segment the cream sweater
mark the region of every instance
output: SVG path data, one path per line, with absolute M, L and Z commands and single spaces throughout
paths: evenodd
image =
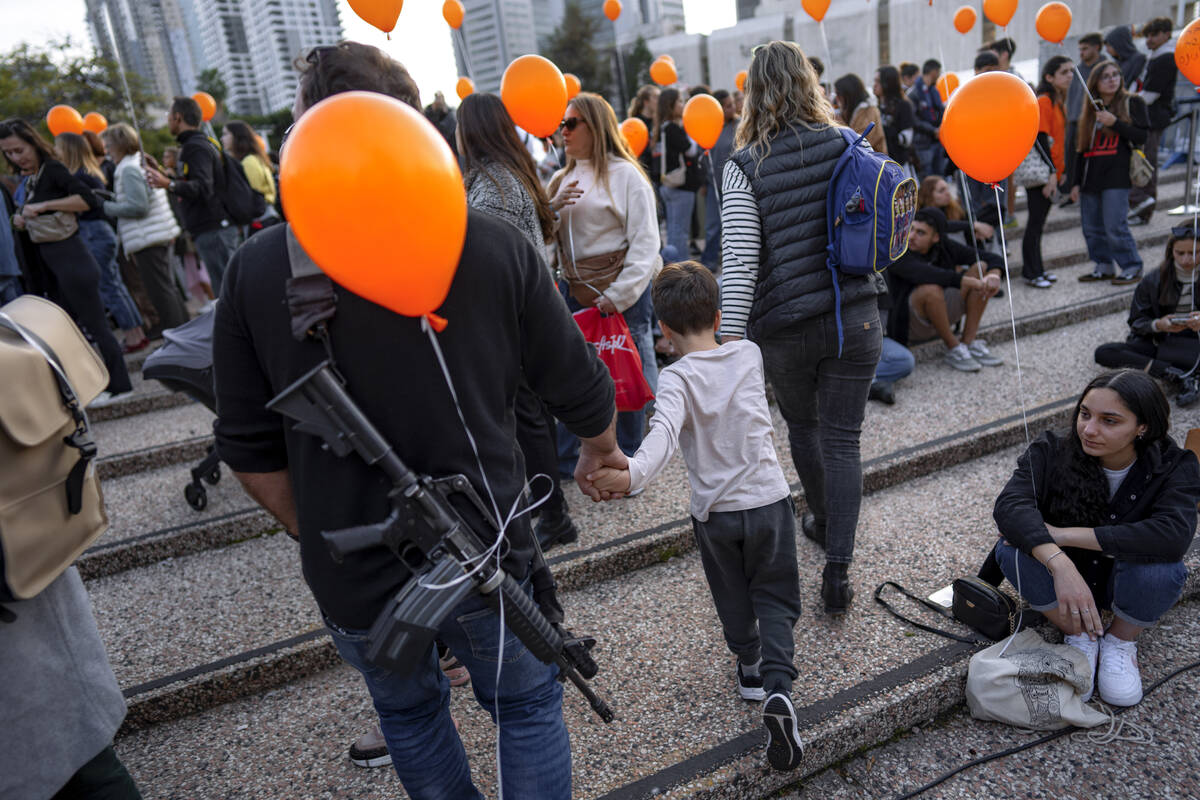
M 573 252 L 576 260 L 628 248 L 624 268 L 604 294 L 622 313 L 635 303 L 662 267 L 656 205 L 653 188 L 637 166 L 623 159 L 615 158 L 608 161 L 607 186 L 597 180 L 590 160 L 577 160 L 570 172 L 561 171 L 560 193 L 574 180 L 584 192 L 573 204 L 562 209 L 559 216 L 558 239 L 569 258 Z M 550 254 L 552 265 L 560 267 L 556 251 Z

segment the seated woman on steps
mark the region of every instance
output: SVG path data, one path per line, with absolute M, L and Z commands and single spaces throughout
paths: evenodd
M 1144 372 L 1128 369 L 1103 374 L 1087 385 L 1076 405 L 1070 432 L 1065 437 L 1047 432 L 1029 447 L 995 504 L 994 515 L 1001 537 L 993 552 L 1003 573 L 1035 610 L 1041 611 L 1065 635 L 1065 642 L 1086 653 L 1093 668 L 1100 664 L 1096 683 L 1101 699 L 1113 706 L 1133 706 L 1143 697 L 1136 657 L 1138 635 L 1158 621 L 1179 599 L 1187 573 L 1182 560 L 1193 539 L 1200 496 L 1200 467 L 1194 454 L 1177 446 L 1169 435 L 1169 406 L 1156 382 Z M 1111 609 L 1114 619 L 1105 631 L 1100 609 Z
M 1134 293 L 1128 323 L 1131 330 L 1125 341 L 1102 344 L 1095 351 L 1095 361 L 1104 367 L 1140 369 L 1178 388 L 1177 405 L 1182 408 L 1194 404 L 1200 397 L 1200 378 L 1196 375 L 1200 361 L 1200 316 L 1194 294 L 1197 257 L 1200 252 L 1200 233 L 1189 225 L 1173 229 L 1166 245 L 1164 259 L 1158 269 L 1147 274 L 1139 283 Z

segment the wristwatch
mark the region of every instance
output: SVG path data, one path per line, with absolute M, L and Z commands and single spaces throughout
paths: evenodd
M 173 193 L 175 190 L 175 185 L 176 185 L 174 180 L 170 180 L 166 188 L 168 192 Z

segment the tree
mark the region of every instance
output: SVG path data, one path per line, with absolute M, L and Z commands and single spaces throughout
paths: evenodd
M 649 67 L 653 60 L 653 56 L 644 38 L 639 35 L 632 49 L 624 55 L 624 68 L 626 79 L 627 97 L 634 98 L 641 85 L 650 82 Z
M 207 92 L 215 99 L 219 107 L 223 107 L 228 94 L 228 87 L 216 68 L 210 68 L 200 72 L 197 76 L 196 88 L 197 92 Z
M 612 84 L 609 60 L 610 53 L 597 51 L 594 40 L 602 28 L 599 20 L 584 14 L 578 0 L 568 0 L 565 7 L 563 19 L 560 25 L 548 39 L 545 56 L 556 64 L 562 71 L 575 74 L 579 79 L 584 90 L 604 94 Z

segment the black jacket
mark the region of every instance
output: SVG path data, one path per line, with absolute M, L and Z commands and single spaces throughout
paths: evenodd
M 233 470 L 258 473 L 289 469 L 298 513 L 302 569 L 319 605 L 336 624 L 353 629 L 369 628 L 384 605 L 408 579 L 408 570 L 383 546 L 349 555 L 340 566 L 332 560 L 319 532 L 382 521 L 388 514 L 390 485 L 381 471 L 352 456 L 341 460 L 327 450 L 319 438 L 303 432 L 263 406 L 275 395 L 326 357 L 323 345 L 312 339 L 299 343 L 292 339 L 284 286 L 290 275 L 284 224 L 252 236 L 230 261 L 214 326 L 214 367 L 218 417 L 215 429 L 218 453 Z M 524 460 L 515 438 L 514 401 L 520 381 L 525 380 L 569 430 L 584 438 L 602 434 L 615 414 L 613 380 L 573 320 L 539 254 L 514 226 L 488 214 L 471 210 L 464 247 L 447 298 L 437 311 L 450 322 L 437 338 L 496 501 L 504 513 L 524 491 Z M 336 285 L 337 311 L 330 325 L 333 354 L 352 396 L 410 469 L 437 477 L 464 473 L 487 503 L 483 478 L 433 349 L 418 319 L 400 316 Z M 534 550 L 527 516 L 509 526 L 504 568 L 519 580 L 525 576 Z
M 1103 128 L 1094 131 L 1088 147 L 1074 163 L 1072 186 L 1080 186 L 1082 191 L 1097 193 L 1107 189 L 1132 187 L 1129 175 L 1130 158 L 1134 147 L 1143 145 L 1148 138 L 1149 124 L 1145 102 L 1139 97 L 1130 95 L 1128 99 L 1130 122 L 1125 122 L 1118 118 L 1111 129 Z
M 188 130 L 178 135 L 177 140 L 180 144 L 178 176 L 174 182 L 173 194 L 178 200 L 178 210 L 184 227 L 192 236 L 218 229 L 227 218 L 220 195 L 224 187 L 224 176 L 220 154 L 217 149 L 200 130 Z
M 942 238 L 928 254 L 920 254 L 910 249 L 885 272 L 889 293 L 892 298 L 892 309 L 888 319 L 888 337 L 907 347 L 909 324 L 909 296 L 918 285 L 930 284 L 956 288 L 961 286 L 963 274 L 957 271 L 957 267 L 969 265 L 981 260 L 987 264 L 988 270 L 1004 268 L 1003 258 L 997 254 L 989 252 L 977 252 L 972 248 L 953 240 Z
M 1121 560 L 1141 562 L 1172 562 L 1181 560 L 1192 542 L 1197 520 L 1197 503 L 1200 499 L 1200 467 L 1194 454 L 1180 448 L 1168 438 L 1144 448 L 1109 504 L 1107 516 L 1110 524 L 1094 527 L 1095 534 L 1103 553 Z M 1028 555 L 1036 546 L 1054 541 L 1046 529 L 1040 507 L 1048 495 L 1048 481 L 1065 450 L 1067 439 L 1047 431 L 1019 457 L 1017 468 L 995 502 L 994 516 L 1000 535 Z
M 1158 93 L 1158 97 L 1148 106 L 1149 125 L 1152 130 L 1164 130 L 1169 124 L 1175 112 L 1176 106 L 1174 94 L 1178 73 L 1173 46 L 1168 42 L 1153 53 L 1146 66 L 1143 84 L 1143 91 Z
M 1166 303 L 1160 303 L 1160 289 L 1163 270 L 1161 268 L 1149 272 L 1142 278 L 1135 290 L 1128 320 L 1131 331 L 1130 338 L 1140 337 L 1153 339 L 1156 343 L 1160 343 L 1169 336 L 1181 336 L 1185 334 L 1194 341 L 1197 333 L 1189 331 L 1178 334 L 1166 334 L 1154 330 L 1153 325 L 1154 321 L 1169 313 L 1174 312 L 1183 288 L 1172 271 L 1168 273 L 1171 286 L 1165 298 Z
M 762 253 L 748 328 L 749 337 L 757 341 L 785 332 L 801 322 L 834 311 L 835 299 L 831 272 L 827 265 L 827 194 L 834 167 L 848 145 L 837 127 L 813 130 L 797 125 L 794 130 L 786 129 L 772 141 L 769 155 L 760 164 L 750 148 L 739 149 L 730 156 L 751 183 L 762 225 Z M 839 281 L 843 307 L 860 302 L 876 302 L 876 282 L 869 276 L 842 275 Z

